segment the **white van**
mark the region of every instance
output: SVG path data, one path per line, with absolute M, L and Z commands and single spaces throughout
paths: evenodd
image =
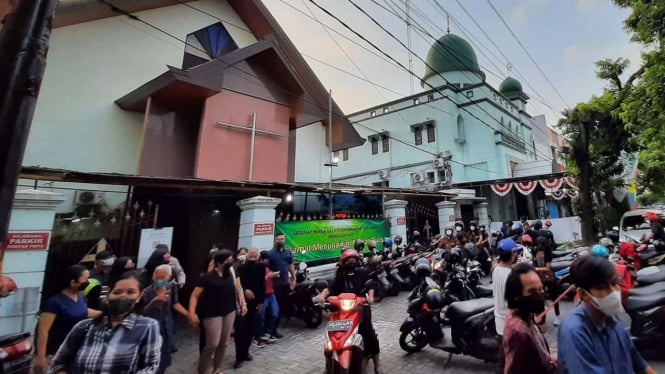
M 648 212 L 653 212 L 663 218 L 665 213 L 661 210 L 653 209 L 635 209 L 637 210 L 628 211 L 622 216 L 619 228 L 619 238 L 620 242 L 632 242 L 637 244 L 641 243 L 643 235 L 649 235 L 651 231 L 651 227 L 650 224 L 646 223 L 643 215 Z

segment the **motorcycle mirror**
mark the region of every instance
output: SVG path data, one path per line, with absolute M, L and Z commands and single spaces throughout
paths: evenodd
M 299 270 L 303 271 L 307 269 L 307 264 L 305 262 L 301 262 L 300 264 L 299 262 L 298 268 L 299 266 Z

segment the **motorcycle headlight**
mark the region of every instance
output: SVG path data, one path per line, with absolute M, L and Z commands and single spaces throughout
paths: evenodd
M 348 311 L 352 310 L 355 306 L 355 300 L 340 300 L 340 308 L 344 311 Z

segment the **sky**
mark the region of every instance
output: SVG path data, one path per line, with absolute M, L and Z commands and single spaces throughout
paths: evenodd
M 627 10 L 616 8 L 610 0 L 490 0 L 494 6 L 544 73 L 544 77 L 494 11 L 486 0 L 409 0 L 413 27 L 409 39 L 404 14 L 405 0 L 313 0 L 405 66 L 409 67 L 409 52 L 352 4 L 355 3 L 412 50 L 412 71 L 420 78 L 425 72 L 424 60 L 435 39 L 446 33 L 447 13 L 450 17 L 450 32 L 466 39 L 473 46 L 488 83 L 497 88 L 505 77 L 512 76 L 520 80 L 526 93 L 532 98 L 527 107 L 531 115 L 545 114 L 549 126 L 555 125 L 563 109 L 588 100 L 595 94 L 601 94 L 606 82 L 596 79 L 594 62 L 601 59 L 624 57 L 632 61 L 628 73 L 640 65 L 640 46 L 630 42 L 630 35 L 625 32 L 622 21 L 630 14 Z M 332 90 L 334 100 L 346 114 L 422 91 L 420 80 L 399 67 L 317 7 L 309 0 L 263 0 L 266 5 L 326 87 Z M 491 40 L 483 33 L 466 12 L 472 16 Z M 415 29 L 422 26 L 431 36 Z M 397 12 L 401 18 L 389 12 Z

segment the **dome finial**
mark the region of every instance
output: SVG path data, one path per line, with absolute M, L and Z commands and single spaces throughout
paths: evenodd
M 447 14 L 447 34 L 450 34 L 450 16 L 451 15 Z

